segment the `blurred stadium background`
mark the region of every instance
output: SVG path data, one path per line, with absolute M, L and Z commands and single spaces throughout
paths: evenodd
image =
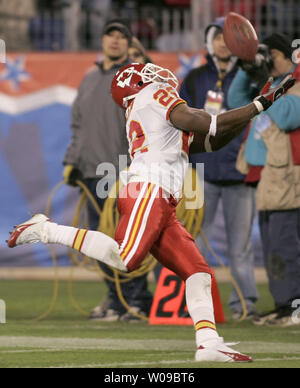
M 247 17 L 254 25 L 259 36 L 263 38 L 275 31 L 286 33 L 295 38 L 299 35 L 300 23 L 300 4 L 298 0 L 151 0 L 12 0 L 8 1 L 0 0 L 0 37 L 5 40 L 9 51 L 81 51 L 96 50 L 100 49 L 99 32 L 107 19 L 114 17 L 124 17 L 130 19 L 133 32 L 142 42 L 148 50 L 171 51 L 195 51 L 203 48 L 203 39 L 205 27 L 218 16 L 222 16 L 231 11 L 235 11 Z
M 70 109 L 80 82 L 97 58 L 101 58 L 100 33 L 106 20 L 115 17 L 124 17 L 130 20 L 133 33 L 141 40 L 154 62 L 172 69 L 181 80 L 190 69 L 201 64 L 205 56 L 204 35 L 205 27 L 218 16 L 222 16 L 231 11 L 241 13 L 252 21 L 261 39 L 275 31 L 286 33 L 295 38 L 300 36 L 300 4 L 298 0 L 117 0 L 0 0 L 0 38 L 6 42 L 7 56 L 6 64 L 0 64 L 0 206 L 1 210 L 0 239 L 0 267 L 17 267 L 52 266 L 52 261 L 48 250 L 39 245 L 10 251 L 5 244 L 9 228 L 28 217 L 28 213 L 44 212 L 50 192 L 61 179 L 63 157 L 70 138 Z M 70 223 L 78 198 L 78 190 L 63 187 L 54 198 L 52 217 L 60 223 Z M 213 248 L 226 262 L 226 243 L 223 231 L 222 217 L 218 217 L 214 231 Z M 261 252 L 257 224 L 253 231 L 257 265 L 261 264 Z M 68 265 L 70 262 L 64 249 L 58 247 L 57 252 L 60 265 Z M 214 266 L 214 260 L 211 256 L 208 260 Z

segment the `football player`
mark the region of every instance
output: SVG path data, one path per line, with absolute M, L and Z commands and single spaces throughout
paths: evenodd
M 197 361 L 234 362 L 251 362 L 251 358 L 227 346 L 219 336 L 216 329 L 211 291 L 211 271 L 196 245 L 192 237 L 184 228 L 176 217 L 176 206 L 180 198 L 184 178 L 188 165 L 188 151 L 211 152 L 222 147 L 241 132 L 255 115 L 271 106 L 274 100 L 286 92 L 294 83 L 290 75 L 275 89 L 270 90 L 270 82 L 266 85 L 261 96 L 247 106 L 214 117 L 202 110 L 190 108 L 179 96 L 177 92 L 178 80 L 170 71 L 153 64 L 132 64 L 124 67 L 114 77 L 111 90 L 115 102 L 126 110 L 127 123 L 126 128 L 132 162 L 128 171 L 122 173 L 121 177 L 125 185 L 119 196 L 117 204 L 120 215 L 120 220 L 113 239 L 100 232 L 80 229 L 56 224 L 43 215 L 37 215 L 14 229 L 8 242 L 9 248 L 28 243 L 62 244 L 122 271 L 132 271 L 138 268 L 149 251 L 154 255 L 160 263 L 173 271 L 185 281 L 187 307 L 195 325 L 197 350 L 195 357 Z

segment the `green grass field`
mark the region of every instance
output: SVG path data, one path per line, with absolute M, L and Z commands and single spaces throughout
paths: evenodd
M 300 326 L 285 328 L 256 327 L 249 322 L 232 322 L 227 306 L 227 302 L 231 287 L 229 284 L 219 284 L 228 323 L 218 326 L 218 330 L 227 342 L 241 342 L 235 348 L 253 356 L 255 362 L 251 364 L 224 364 L 206 363 L 200 364 L 193 361 L 195 348 L 193 327 L 176 326 L 150 326 L 146 323 L 103 323 L 89 322 L 72 304 L 69 297 L 67 282 L 60 282 L 58 297 L 53 311 L 45 320 L 39 321 L 35 319 L 48 310 L 52 296 L 53 283 L 46 281 L 0 281 L 0 298 L 6 302 L 7 323 L 0 325 L 0 368 L 44 367 L 79 368 L 215 368 L 300 368 Z M 73 287 L 73 294 L 76 301 L 83 310 L 89 311 L 105 296 L 105 284 L 100 282 L 74 282 Z M 271 298 L 266 285 L 258 285 L 260 296 L 258 307 L 259 311 L 265 311 L 273 307 Z

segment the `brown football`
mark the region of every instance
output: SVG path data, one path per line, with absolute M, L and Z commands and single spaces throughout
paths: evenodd
M 258 38 L 256 32 L 254 28 L 248 19 L 239 14 L 230 11 L 225 20 L 223 31 L 224 39 L 227 46 L 234 55 L 243 60 L 252 61 L 257 53 L 258 49 Z

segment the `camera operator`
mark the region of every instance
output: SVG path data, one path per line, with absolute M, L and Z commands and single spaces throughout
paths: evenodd
M 260 113 L 250 125 L 247 138 L 241 147 L 236 167 L 242 172 L 247 174 L 246 182 L 257 186 L 256 206 L 259 212 L 259 224 L 264 256 L 264 262 L 269 282 L 269 287 L 275 303 L 275 310 L 254 319 L 253 322 L 259 325 L 267 324 L 281 326 L 288 326 L 294 324 L 291 318 L 293 310 L 291 306 L 292 301 L 300 297 L 300 114 L 300 66 L 293 63 L 291 58 L 293 53 L 290 40 L 284 35 L 275 33 L 265 39 L 253 62 L 243 62 L 231 86 L 228 97 L 229 108 L 236 108 L 247 104 L 260 90 L 261 86 L 268 77 L 273 77 L 272 86 L 276 85 L 290 72 L 298 82 L 289 91 L 287 96 L 276 101 L 268 111 Z

